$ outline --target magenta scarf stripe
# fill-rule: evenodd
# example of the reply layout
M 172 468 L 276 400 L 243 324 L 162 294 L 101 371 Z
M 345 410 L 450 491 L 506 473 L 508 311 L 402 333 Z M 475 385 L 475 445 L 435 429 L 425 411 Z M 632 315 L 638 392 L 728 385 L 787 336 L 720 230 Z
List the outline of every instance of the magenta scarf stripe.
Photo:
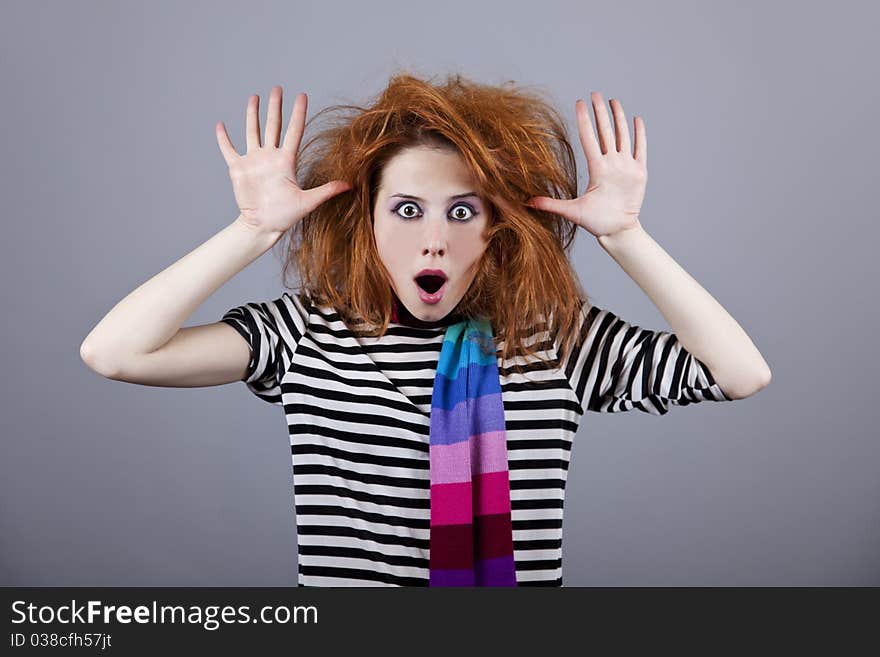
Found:
M 432 484 L 430 492 L 432 499 L 437 505 L 438 512 L 430 518 L 431 525 L 456 524 L 467 522 L 476 515 L 491 515 L 510 512 L 511 506 L 509 495 L 509 480 L 507 471 L 481 474 L 475 477 L 473 487 L 471 482 L 460 482 L 445 484 Z
M 430 475 L 430 586 L 517 586 L 513 548 L 509 471 L 504 410 L 492 325 L 485 320 L 471 318 L 448 326 L 443 341 L 433 388 L 429 443 Z

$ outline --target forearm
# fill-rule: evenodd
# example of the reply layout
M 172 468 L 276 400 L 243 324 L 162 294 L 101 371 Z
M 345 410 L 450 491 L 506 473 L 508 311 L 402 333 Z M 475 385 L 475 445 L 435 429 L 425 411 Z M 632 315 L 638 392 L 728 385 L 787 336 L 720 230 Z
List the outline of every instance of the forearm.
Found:
M 85 338 L 81 350 L 84 356 L 109 362 L 155 351 L 174 336 L 188 317 L 210 296 L 227 281 L 268 250 L 278 241 L 280 233 L 264 233 L 246 225 L 239 217 L 201 245 L 141 285 L 116 304 Z
M 638 223 L 634 228 L 598 238 L 600 245 L 615 260 L 649 297 L 668 322 L 684 348 L 707 366 L 718 384 L 730 397 L 737 398 L 748 396 L 765 386 L 770 381 L 770 369 L 762 356 L 743 329 L 717 301 L 648 235 Z

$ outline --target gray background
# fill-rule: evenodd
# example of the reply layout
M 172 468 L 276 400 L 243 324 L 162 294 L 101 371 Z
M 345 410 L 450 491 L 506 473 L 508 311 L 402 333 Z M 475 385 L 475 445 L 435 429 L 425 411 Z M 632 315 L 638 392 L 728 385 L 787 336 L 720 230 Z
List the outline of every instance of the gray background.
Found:
M 584 190 L 587 174 L 574 123 L 574 100 L 596 90 L 622 101 L 628 117 L 644 116 L 649 140 L 649 182 L 641 220 L 647 231 L 741 323 L 773 369 L 770 387 L 743 402 L 674 407 L 667 416 L 588 413 L 576 438 L 565 503 L 564 585 L 880 585 L 880 445 L 877 438 L 877 214 L 877 47 L 868 3 L 631 2 L 613 5 L 579 2 L 309 3 L 4 2 L 0 30 L 2 125 L 4 357 L 0 507 L 0 585 L 293 585 L 297 581 L 290 453 L 283 413 L 248 393 L 243 384 L 197 389 L 147 387 L 102 379 L 87 368 L 78 355 L 81 339 L 120 298 L 225 227 L 238 213 L 213 126 L 220 119 L 242 153 L 247 95 L 260 93 L 262 122 L 272 84 L 285 87 L 284 126 L 297 91 L 310 93 L 309 117 L 329 103 L 367 101 L 400 65 L 424 75 L 455 71 L 492 84 L 509 79 L 543 86 L 568 120 Z M 577 270 L 593 301 L 644 327 L 669 329 L 648 298 L 586 232 L 580 232 L 574 252 Z M 215 322 L 230 306 L 280 296 L 279 261 L 271 251 L 225 285 L 184 324 Z

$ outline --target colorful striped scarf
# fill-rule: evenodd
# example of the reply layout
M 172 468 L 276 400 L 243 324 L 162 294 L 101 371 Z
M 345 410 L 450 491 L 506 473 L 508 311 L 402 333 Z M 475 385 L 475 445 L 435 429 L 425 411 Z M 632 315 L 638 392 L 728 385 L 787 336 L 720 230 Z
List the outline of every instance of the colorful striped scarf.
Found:
M 429 448 L 430 470 L 430 541 L 429 586 L 517 586 L 513 547 L 509 475 L 504 412 L 492 326 L 487 320 L 451 316 L 445 332 L 434 382 L 431 409 Z M 396 305 L 391 320 L 411 325 L 429 326 L 407 312 L 395 295 Z

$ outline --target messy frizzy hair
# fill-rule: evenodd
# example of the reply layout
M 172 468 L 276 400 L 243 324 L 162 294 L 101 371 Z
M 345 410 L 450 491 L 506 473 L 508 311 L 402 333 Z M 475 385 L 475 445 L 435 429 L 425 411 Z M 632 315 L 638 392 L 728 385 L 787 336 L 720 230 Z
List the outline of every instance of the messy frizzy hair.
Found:
M 286 283 L 290 269 L 297 269 L 303 289 L 315 304 L 333 307 L 349 328 L 361 335 L 384 336 L 390 322 L 393 299 L 392 279 L 380 259 L 374 237 L 372 210 L 384 165 L 404 148 L 419 146 L 449 148 L 459 153 L 474 177 L 477 192 L 488 202 L 490 222 L 484 234 L 487 246 L 470 287 L 453 312 L 490 321 L 496 341 L 505 343 L 501 358 L 533 358 L 541 345 L 524 343 L 522 339 L 534 334 L 536 327 L 550 331 L 561 363 L 578 327 L 578 316 L 587 298 L 567 257 L 578 228 L 565 218 L 524 204 L 532 196 L 577 197 L 576 161 L 560 114 L 537 91 L 509 81 L 499 85 L 480 84 L 455 73 L 437 83 L 398 71 L 368 106 L 332 105 L 310 118 L 309 125 L 336 111 L 336 118 L 307 140 L 297 157 L 297 177 L 304 190 L 338 179 L 349 182 L 353 189 L 332 197 L 313 210 L 285 235 L 283 278 Z

